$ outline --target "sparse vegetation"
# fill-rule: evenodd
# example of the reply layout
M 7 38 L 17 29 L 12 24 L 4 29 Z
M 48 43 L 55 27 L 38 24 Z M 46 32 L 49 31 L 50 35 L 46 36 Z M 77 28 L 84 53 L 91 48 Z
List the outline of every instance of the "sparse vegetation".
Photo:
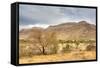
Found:
M 19 38 L 19 62 L 22 63 L 34 63 L 47 62 L 64 61 L 70 61 L 83 60 L 87 60 L 96 59 L 96 48 L 95 31 L 94 32 L 95 28 L 95 27 L 92 28 L 89 25 L 87 26 L 91 28 L 89 29 L 87 32 L 87 27 L 83 26 L 81 25 L 86 25 L 86 23 L 84 24 L 75 24 L 75 26 L 70 24 L 72 26 L 66 26 L 66 22 L 64 25 L 52 26 L 50 28 L 46 29 L 35 28 L 35 29 L 33 28 L 28 30 L 24 33 L 23 32 L 22 30 L 22 36 L 20 33 L 20 37 L 21 37 L 23 38 Z M 26 35 L 24 37 L 23 33 L 24 34 Z M 74 26 L 74 28 L 71 27 Z M 71 34 L 74 33 L 76 34 Z M 82 26 L 82 30 L 81 28 Z M 89 32 L 90 31 L 92 32 Z M 81 32 L 83 33 L 80 33 Z
M 95 51 L 96 50 L 96 46 L 95 46 L 91 44 L 87 46 L 86 49 L 88 51 Z
M 70 47 L 71 49 L 71 47 L 68 43 L 63 49 L 63 53 L 70 53 L 71 51 Z
M 73 49 L 79 49 L 79 47 L 80 43 L 84 43 L 82 44 L 86 43 L 87 43 L 86 52 L 87 51 L 91 51 L 96 50 L 96 46 L 95 46 L 91 43 L 95 43 L 94 42 L 92 39 L 93 42 L 90 41 L 92 40 L 83 41 L 77 40 L 79 41 L 75 40 L 69 40 L 67 41 L 61 40 L 58 42 L 55 38 L 54 33 L 50 33 L 49 37 L 47 33 L 47 37 L 46 35 L 43 37 L 40 36 L 40 34 L 37 40 L 40 41 L 38 43 L 40 44 L 36 45 L 38 44 L 28 40 L 20 40 L 20 48 L 19 46 L 20 50 L 19 48 L 20 52 L 19 50 L 19 56 L 22 57 L 30 57 L 34 55 L 43 55 L 41 54 L 45 55 L 52 54 L 56 54 L 58 50 L 58 46 L 56 46 L 60 43 L 61 43 L 62 51 L 61 53 L 68 53 L 74 50 L 72 50 L 73 45 L 72 45 L 74 42 L 75 46 Z M 64 46 L 63 48 L 63 44 L 65 44 Z M 86 44 L 84 45 L 85 47 Z

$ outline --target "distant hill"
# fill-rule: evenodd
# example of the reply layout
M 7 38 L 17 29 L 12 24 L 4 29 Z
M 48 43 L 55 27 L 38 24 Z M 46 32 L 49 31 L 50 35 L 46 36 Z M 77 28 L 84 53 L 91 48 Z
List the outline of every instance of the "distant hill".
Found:
M 37 36 L 38 35 L 44 34 L 50 32 L 54 32 L 57 39 L 66 40 L 72 40 L 76 39 L 74 40 L 87 39 L 91 39 L 95 40 L 96 36 L 96 26 L 92 24 L 87 23 L 89 22 L 83 21 L 79 21 L 81 22 L 68 22 L 56 25 L 52 26 L 47 27 L 49 28 L 44 29 L 39 27 L 35 27 L 28 29 L 22 29 L 19 33 L 20 39 L 21 39 L 35 40 L 35 36 L 36 38 Z

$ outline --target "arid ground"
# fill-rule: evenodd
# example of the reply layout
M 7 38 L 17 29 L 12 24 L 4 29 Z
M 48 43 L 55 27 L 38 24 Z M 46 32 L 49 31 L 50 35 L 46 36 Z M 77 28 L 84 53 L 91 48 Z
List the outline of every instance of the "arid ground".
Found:
M 56 62 L 67 61 L 71 61 L 84 60 L 95 60 L 96 58 L 96 51 L 74 51 L 76 52 L 67 53 L 59 54 L 45 55 L 41 55 L 29 57 L 23 57 L 19 59 L 19 63 L 22 64 L 36 63 L 50 62 Z

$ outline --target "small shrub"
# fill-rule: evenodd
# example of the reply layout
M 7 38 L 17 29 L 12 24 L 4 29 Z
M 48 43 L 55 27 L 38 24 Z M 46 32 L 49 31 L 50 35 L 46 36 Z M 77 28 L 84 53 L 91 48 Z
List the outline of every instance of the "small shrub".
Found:
M 92 51 L 96 50 L 96 46 L 92 45 L 88 45 L 86 48 L 87 51 Z
M 66 47 L 64 47 L 62 52 L 67 53 L 69 53 L 71 51 L 70 47 L 71 46 L 67 44 Z

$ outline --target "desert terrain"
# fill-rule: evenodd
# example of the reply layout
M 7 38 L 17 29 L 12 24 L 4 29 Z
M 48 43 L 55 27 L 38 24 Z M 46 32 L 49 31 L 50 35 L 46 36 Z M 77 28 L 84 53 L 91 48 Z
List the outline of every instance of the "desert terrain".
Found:
M 72 61 L 89 60 L 95 60 L 96 58 L 96 26 L 85 21 L 81 21 L 79 22 L 67 22 L 60 24 L 52 26 L 49 26 L 49 27 L 45 29 L 38 27 L 33 27 L 30 29 L 22 29 L 19 33 L 19 62 L 20 64 L 31 63 L 36 63 L 51 62 L 55 62 L 68 61 Z

